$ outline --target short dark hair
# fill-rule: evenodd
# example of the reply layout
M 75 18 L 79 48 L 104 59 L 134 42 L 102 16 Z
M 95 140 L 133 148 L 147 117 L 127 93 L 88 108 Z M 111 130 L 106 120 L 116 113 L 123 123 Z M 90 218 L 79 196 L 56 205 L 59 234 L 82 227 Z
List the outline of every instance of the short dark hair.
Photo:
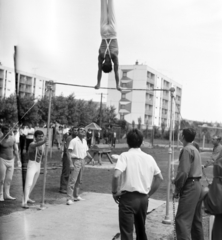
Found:
M 143 141 L 143 136 L 142 132 L 137 129 L 133 129 L 129 131 L 126 137 L 127 139 L 127 143 L 130 148 L 139 148 L 141 145 Z
M 35 138 L 39 135 L 44 135 L 43 131 L 39 130 L 37 130 L 34 132 L 34 136 Z
M 108 73 L 112 71 L 112 63 L 107 64 L 105 61 L 102 65 L 102 70 L 104 73 Z
M 182 134 L 183 136 L 185 141 L 189 143 L 193 142 L 195 138 L 196 134 L 196 131 L 192 128 L 186 128 L 182 130 Z

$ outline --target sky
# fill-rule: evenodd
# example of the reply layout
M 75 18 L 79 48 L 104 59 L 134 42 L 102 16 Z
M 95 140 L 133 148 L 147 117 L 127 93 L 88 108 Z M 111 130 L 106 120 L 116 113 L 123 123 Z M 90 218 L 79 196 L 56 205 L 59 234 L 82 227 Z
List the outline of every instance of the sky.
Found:
M 183 119 L 213 122 L 222 122 L 222 115 L 220 98 L 222 90 L 222 0 L 216 0 L 212 1 L 206 0 L 114 0 L 118 28 L 119 60 L 120 65 L 134 65 L 137 59 L 140 64 L 145 64 L 181 84 L 183 88 L 181 115 Z M 0 61 L 4 66 L 13 67 L 13 46 L 16 45 L 18 50 L 18 69 L 27 72 L 46 77 L 58 82 L 95 86 L 97 81 L 97 66 L 98 50 L 101 42 L 100 31 L 100 0 L 0 0 Z M 88 100 L 100 101 L 100 94 L 104 93 L 103 103 L 106 99 L 105 90 L 99 90 L 57 85 L 56 94 L 68 95 L 74 93 L 76 97 Z M 102 77 L 102 86 L 107 87 L 107 74 Z

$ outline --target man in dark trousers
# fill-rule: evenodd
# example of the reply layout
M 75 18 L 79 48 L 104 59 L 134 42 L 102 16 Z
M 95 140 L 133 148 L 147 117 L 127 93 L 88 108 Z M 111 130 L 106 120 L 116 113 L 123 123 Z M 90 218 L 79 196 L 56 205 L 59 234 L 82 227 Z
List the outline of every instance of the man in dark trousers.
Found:
M 194 129 L 190 128 L 186 128 L 181 131 L 180 136 L 180 140 L 183 144 L 183 148 L 180 153 L 179 160 L 179 164 L 176 177 L 173 181 L 175 185 L 175 192 L 173 196 L 175 198 L 179 198 L 179 203 L 177 212 L 175 220 L 176 228 L 177 240 L 204 240 L 203 228 L 202 228 L 201 197 L 202 187 L 200 181 L 202 174 L 202 166 L 201 157 L 198 150 L 196 148 L 192 143 L 194 141 L 196 133 Z
M 67 155 L 68 153 L 68 149 L 70 141 L 75 138 L 78 134 L 78 128 L 77 128 L 73 127 L 75 128 L 70 129 L 69 134 L 65 140 L 64 144 L 64 148 L 62 160 L 62 172 L 60 180 L 60 191 L 58 192 L 66 194 L 67 192 L 67 186 L 70 173 L 70 163 L 69 159 Z
M 114 200 L 119 206 L 119 224 L 121 236 L 121 240 L 132 240 L 134 230 L 133 225 L 135 225 L 137 239 L 142 240 L 147 240 L 145 225 L 147 211 L 149 198 L 158 188 L 163 178 L 160 170 L 152 156 L 145 153 L 140 149 L 140 147 L 143 141 L 143 134 L 137 129 L 132 129 L 127 135 L 127 143 L 129 147 L 128 151 L 121 154 L 116 164 L 112 182 L 112 192 Z

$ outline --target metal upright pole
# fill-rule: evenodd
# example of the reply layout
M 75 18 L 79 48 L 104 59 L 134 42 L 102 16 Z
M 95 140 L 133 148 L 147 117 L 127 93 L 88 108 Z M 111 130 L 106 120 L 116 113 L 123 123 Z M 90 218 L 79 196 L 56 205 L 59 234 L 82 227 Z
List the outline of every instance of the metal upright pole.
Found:
M 170 121 L 169 138 L 169 148 L 168 152 L 169 154 L 168 167 L 168 171 L 167 188 L 166 206 L 166 214 L 165 218 L 162 222 L 162 223 L 167 224 L 171 224 L 171 221 L 169 217 L 169 208 L 170 196 L 171 178 L 171 172 L 172 154 L 172 116 L 173 100 L 175 88 L 171 87 L 169 91 L 170 91 L 171 96 L 170 113 Z
M 52 89 L 53 81 L 50 81 L 49 85 L 46 87 L 48 87 L 49 97 L 49 105 L 48 114 L 47 131 L 47 135 L 46 133 L 48 140 L 46 144 L 45 153 L 44 169 L 43 184 L 42 198 L 42 202 L 40 206 L 40 209 L 44 209 L 46 208 L 45 205 L 45 191 L 46 183 L 47 167 L 48 153 L 49 137 L 49 133 L 51 113 L 51 105 L 52 93 Z
M 100 122 L 99 120 L 100 124 L 101 129 L 102 127 L 102 103 L 103 93 L 101 93 L 101 97 L 100 106 Z

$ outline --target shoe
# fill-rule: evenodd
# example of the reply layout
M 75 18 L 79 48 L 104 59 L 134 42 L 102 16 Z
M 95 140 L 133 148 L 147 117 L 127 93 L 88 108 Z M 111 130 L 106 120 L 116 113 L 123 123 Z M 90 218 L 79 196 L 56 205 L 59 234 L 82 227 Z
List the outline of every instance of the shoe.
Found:
M 67 205 L 72 205 L 74 202 L 72 200 L 68 200 L 67 203 Z
M 29 206 L 27 204 L 23 204 L 22 207 L 22 208 L 29 209 Z
M 82 201 L 86 199 L 84 199 L 79 196 L 76 198 L 74 198 L 74 201 Z
M 65 190 L 60 190 L 59 192 L 63 194 L 67 194 L 67 191 Z
M 31 199 L 27 199 L 29 200 L 26 202 L 31 203 L 35 203 L 35 201 Z

